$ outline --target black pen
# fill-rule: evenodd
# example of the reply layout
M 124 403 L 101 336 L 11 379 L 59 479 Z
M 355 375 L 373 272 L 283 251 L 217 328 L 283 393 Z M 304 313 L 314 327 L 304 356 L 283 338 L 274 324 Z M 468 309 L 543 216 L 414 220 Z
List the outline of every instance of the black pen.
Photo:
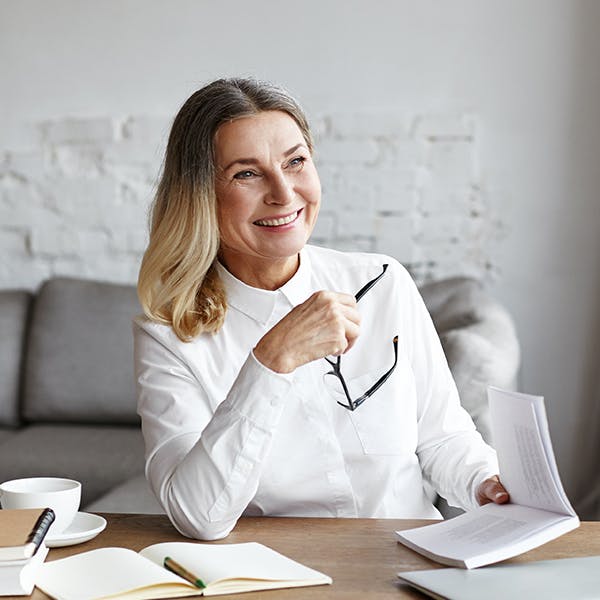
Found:
M 197 587 L 202 589 L 206 588 L 206 584 L 202 580 L 186 569 L 174 560 L 167 556 L 163 562 L 163 566 L 170 571 L 181 577 L 187 581 L 191 583 Z

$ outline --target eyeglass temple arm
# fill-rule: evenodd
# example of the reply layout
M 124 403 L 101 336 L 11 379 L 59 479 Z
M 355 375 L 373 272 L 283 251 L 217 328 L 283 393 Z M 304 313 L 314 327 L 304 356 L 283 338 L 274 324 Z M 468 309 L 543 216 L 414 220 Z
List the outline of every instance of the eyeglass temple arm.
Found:
M 383 268 L 382 273 L 372 280 L 366 284 L 355 294 L 355 298 L 357 303 L 365 293 L 370 290 L 385 273 L 389 265 L 387 264 L 383 264 Z
M 352 402 L 352 406 L 350 410 L 355 410 L 359 406 L 376 391 L 378 390 L 389 377 L 394 370 L 397 364 L 398 356 L 398 336 L 393 337 L 394 357 L 394 362 L 390 369 L 364 394 L 356 400 Z

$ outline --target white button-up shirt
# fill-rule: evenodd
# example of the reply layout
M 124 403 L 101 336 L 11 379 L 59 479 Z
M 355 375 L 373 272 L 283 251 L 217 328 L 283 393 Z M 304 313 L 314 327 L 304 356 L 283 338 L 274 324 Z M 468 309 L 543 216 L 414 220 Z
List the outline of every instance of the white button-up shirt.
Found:
M 227 536 L 241 515 L 404 518 L 433 518 L 440 517 L 423 488 L 425 478 L 452 504 L 466 508 L 474 506 L 477 485 L 499 471 L 494 451 L 482 441 L 467 413 L 463 410 L 435 330 L 416 287 L 405 269 L 391 257 L 371 254 L 344 253 L 307 245 L 301 252 L 300 267 L 292 279 L 275 292 L 249 287 L 218 265 L 226 289 L 228 308 L 224 324 L 217 334 L 202 334 L 187 344 L 178 339 L 171 328 L 139 317 L 134 324 L 135 354 L 138 406 L 146 448 L 146 477 L 174 525 L 185 535 L 206 540 Z M 383 263 L 390 264 L 385 274 L 358 303 L 362 331 L 354 347 L 341 358 L 341 371 L 354 397 L 363 394 L 393 365 L 394 357 L 392 339 L 398 335 L 398 361 L 391 377 L 353 413 L 337 404 L 338 398 L 324 380 L 331 367 L 323 358 L 304 365 L 287 375 L 273 372 L 257 361 L 251 349 L 285 315 L 319 289 L 353 294 L 382 271 Z

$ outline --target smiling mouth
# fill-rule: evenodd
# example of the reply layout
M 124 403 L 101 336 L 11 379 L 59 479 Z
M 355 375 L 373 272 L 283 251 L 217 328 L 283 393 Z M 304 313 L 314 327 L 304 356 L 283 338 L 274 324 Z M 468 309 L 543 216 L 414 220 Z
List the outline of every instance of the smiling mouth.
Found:
M 285 225 L 290 223 L 296 220 L 302 209 L 298 210 L 288 216 L 275 219 L 263 219 L 255 221 L 253 224 L 266 227 L 275 227 Z

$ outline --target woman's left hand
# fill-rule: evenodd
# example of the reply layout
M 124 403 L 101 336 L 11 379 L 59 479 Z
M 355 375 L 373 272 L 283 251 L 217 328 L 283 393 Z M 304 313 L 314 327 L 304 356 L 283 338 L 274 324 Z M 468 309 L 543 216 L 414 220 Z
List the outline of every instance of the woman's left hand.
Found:
M 494 476 L 483 481 L 478 488 L 476 497 L 479 505 L 483 505 L 492 502 L 499 504 L 503 504 L 508 502 L 510 498 L 508 493 L 502 484 L 501 484 L 498 476 Z

